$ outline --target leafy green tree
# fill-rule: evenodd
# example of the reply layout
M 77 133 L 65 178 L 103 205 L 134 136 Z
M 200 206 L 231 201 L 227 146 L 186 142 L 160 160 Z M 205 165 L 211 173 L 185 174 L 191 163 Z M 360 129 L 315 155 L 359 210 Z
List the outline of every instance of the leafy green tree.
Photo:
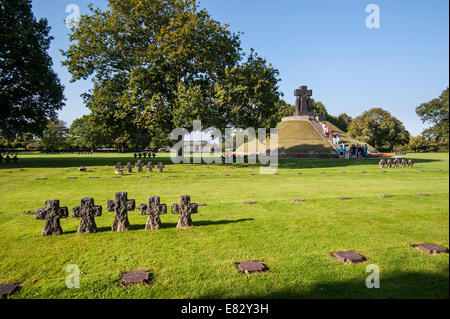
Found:
M 44 149 L 54 151 L 67 149 L 69 147 L 68 140 L 69 130 L 67 127 L 66 123 L 58 119 L 54 119 L 49 121 L 46 128 L 43 132 L 41 140 L 41 144 Z
M 91 149 L 91 150 L 105 146 L 109 146 L 114 145 L 112 141 L 108 136 L 104 134 L 104 130 L 100 129 L 98 125 L 95 124 L 93 120 L 88 114 L 84 116 L 75 120 L 74 120 L 69 130 L 70 137 L 70 141 L 71 145 L 75 148 L 84 149 Z
M 439 97 L 432 100 L 428 102 L 422 104 L 416 107 L 416 113 L 421 119 L 423 123 L 428 123 L 433 125 L 424 131 L 422 135 L 427 138 L 434 138 L 436 142 L 448 150 L 449 140 L 449 88 L 446 88 Z
M 398 146 L 409 143 L 409 133 L 405 128 L 401 121 L 398 120 L 387 111 L 380 108 L 372 108 L 354 119 L 350 124 L 348 128 L 348 133 L 354 138 L 369 144 L 382 151 L 391 150 Z
M 67 58 L 63 63 L 72 75 L 72 81 L 90 78 L 94 80 L 93 90 L 84 94 L 84 100 L 95 122 L 106 129 L 109 137 L 122 147 L 127 147 L 137 141 L 152 145 L 163 143 L 170 132 L 176 127 L 192 129 L 193 119 L 201 120 L 203 127 L 213 126 L 222 129 L 230 125 L 257 125 L 267 126 L 276 110 L 276 104 L 279 94 L 276 84 L 278 72 L 252 52 L 246 61 L 242 62 L 239 34 L 230 33 L 227 26 L 213 20 L 205 10 L 199 10 L 195 0 L 108 0 L 109 9 L 105 11 L 90 5 L 90 14 L 82 16 L 78 28 L 74 29 L 70 37 L 74 43 L 62 54 Z
M 55 118 L 57 110 L 61 109 L 64 104 L 63 88 L 57 75 L 52 69 L 52 61 L 47 52 L 53 38 L 49 36 L 50 27 L 48 27 L 46 19 L 36 20 L 32 13 L 30 0 L 0 0 L 0 24 L 2 29 L 0 33 L 0 114 L 0 135 L 12 139 L 24 133 L 31 133 L 40 135 L 46 126 L 48 118 Z

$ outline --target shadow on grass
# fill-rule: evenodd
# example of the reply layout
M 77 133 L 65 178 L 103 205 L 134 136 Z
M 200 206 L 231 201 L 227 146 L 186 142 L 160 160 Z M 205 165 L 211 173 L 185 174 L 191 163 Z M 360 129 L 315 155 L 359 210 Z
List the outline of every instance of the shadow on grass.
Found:
M 114 157 L 114 154 L 109 157 L 97 157 L 94 155 L 84 155 L 70 157 L 61 155 L 60 157 L 42 154 L 36 154 L 35 156 L 27 158 L 19 158 L 18 163 L 4 163 L 0 164 L 0 169 L 42 168 L 57 168 L 78 167 L 83 166 L 87 167 L 94 166 L 107 166 L 114 172 L 114 166 L 118 161 L 125 165 L 128 161 L 134 164 L 140 159 L 144 164 L 151 162 L 156 166 L 158 162 L 162 162 L 166 165 L 177 165 L 172 163 L 169 157 L 154 158 L 150 159 L 146 158 L 136 159 L 132 156 L 128 157 Z M 374 166 L 378 165 L 379 159 L 355 160 L 329 159 L 309 158 L 307 159 L 279 159 L 278 168 L 289 169 L 319 168 L 326 167 L 347 167 L 365 165 Z M 207 167 L 259 167 L 263 165 L 257 163 L 253 163 L 215 164 L 194 164 L 191 159 L 191 165 Z M 414 159 L 415 163 L 425 163 L 439 161 L 431 159 Z M 402 158 L 413 158 L 415 157 L 406 155 Z
M 244 218 L 246 219 L 231 220 L 227 220 L 209 221 L 211 220 L 203 221 L 194 221 L 194 227 L 199 227 L 215 225 L 222 225 L 235 223 L 248 221 L 252 221 L 255 219 L 251 218 Z M 145 224 L 132 224 L 134 225 L 130 225 L 130 231 L 142 230 L 145 229 Z M 170 228 L 176 228 L 177 224 L 178 223 L 162 223 L 161 228 L 161 229 Z M 108 226 L 109 227 L 100 227 L 97 229 L 97 233 L 106 232 L 111 232 L 112 228 Z M 64 234 L 72 234 L 77 233 L 77 230 L 73 230 L 69 231 L 64 231 Z
M 381 271 L 380 282 L 380 288 L 376 288 L 368 289 L 365 283 L 366 275 L 346 281 L 323 282 L 319 282 L 309 287 L 286 285 L 285 289 L 274 291 L 269 291 L 262 293 L 252 293 L 235 296 L 226 292 L 222 291 L 216 291 L 200 296 L 200 298 L 214 299 L 219 298 L 227 298 L 232 295 L 232 298 L 243 299 L 295 299 L 348 298 L 357 299 L 361 298 L 392 299 L 415 298 L 449 298 L 449 276 L 447 267 L 446 274 L 407 272 L 402 273 L 400 272 L 385 274 Z M 262 276 L 270 276 L 270 273 Z M 429 256 L 432 258 L 436 256 Z

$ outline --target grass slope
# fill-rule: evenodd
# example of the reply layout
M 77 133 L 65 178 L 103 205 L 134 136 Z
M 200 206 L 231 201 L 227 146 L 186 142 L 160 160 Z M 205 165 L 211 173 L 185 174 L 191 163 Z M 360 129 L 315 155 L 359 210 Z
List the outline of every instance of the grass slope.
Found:
M 161 174 L 152 173 L 149 179 L 139 178 L 138 173 L 126 174 L 120 179 L 112 179 L 114 162 L 131 160 L 131 155 L 112 156 L 42 155 L 22 155 L 18 165 L 0 165 L 0 283 L 15 282 L 24 285 L 12 298 L 335 298 L 448 298 L 449 258 L 447 254 L 432 256 L 410 248 L 413 244 L 432 243 L 449 247 L 449 154 L 409 155 L 417 161 L 413 169 L 388 169 L 382 174 L 376 160 L 346 161 L 335 159 L 280 159 L 280 175 L 259 175 L 256 165 L 171 165 L 167 158 L 163 158 L 169 170 Z M 162 215 L 163 229 L 151 232 L 144 230 L 146 218 L 135 211 L 128 214 L 133 231 L 121 233 L 110 232 L 114 214 L 106 211 L 106 201 L 113 198 L 116 191 L 126 191 L 136 204 L 145 203 L 148 196 L 160 195 L 162 203 L 176 203 L 180 194 L 191 194 L 193 202 L 207 203 L 193 218 L 195 227 L 185 230 L 176 230 L 177 215 Z M 79 219 L 68 218 L 61 221 L 64 232 L 61 236 L 41 237 L 43 222 L 23 212 L 44 206 L 44 200 L 57 199 L 70 209 L 87 196 L 94 197 L 96 204 L 103 206 L 103 216 L 96 218 L 99 234 L 76 234 Z M 118 288 L 122 271 L 147 269 L 154 274 L 154 285 Z M 247 260 L 262 260 L 270 267 L 270 273 L 247 276 L 238 273 L 233 263 Z M 341 250 L 354 250 L 369 259 L 365 264 L 342 265 L 331 257 L 330 253 Z M 381 272 L 381 289 L 365 288 L 366 268 L 370 264 L 378 265 Z M 66 266 L 77 263 L 82 273 L 79 289 L 66 289 Z M 257 200 L 258 205 L 242 205 L 245 200 Z M 77 172 L 80 165 L 88 166 L 89 172 Z M 306 198 L 304 203 L 292 203 L 292 198 Z M 352 197 L 347 201 L 336 200 L 336 196 Z M 417 197 L 416 193 L 429 193 L 430 197 Z M 391 198 L 378 198 L 377 194 L 390 194 Z M 46 181 L 36 181 L 37 177 L 47 177 Z M 102 179 L 89 179 L 97 175 Z

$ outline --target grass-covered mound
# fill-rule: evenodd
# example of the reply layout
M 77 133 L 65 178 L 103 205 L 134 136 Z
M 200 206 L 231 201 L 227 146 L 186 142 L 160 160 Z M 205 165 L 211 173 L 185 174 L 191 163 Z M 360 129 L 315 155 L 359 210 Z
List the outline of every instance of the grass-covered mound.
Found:
M 325 140 L 321 136 L 309 121 L 295 120 L 293 121 L 286 121 L 278 123 L 277 127 L 278 131 L 278 151 L 280 155 L 307 154 L 336 154 L 335 149 Z M 237 152 L 252 152 L 254 146 L 249 147 L 249 143 L 245 143 L 237 148 Z M 270 139 L 267 137 L 266 144 L 267 151 L 275 146 L 270 144 Z M 258 146 L 255 142 L 256 150 L 259 151 Z
M 87 156 L 67 155 L 37 155 L 20 156 L 19 164 L 0 165 L 0 283 L 19 283 L 23 285 L 12 298 L 334 298 L 448 298 L 449 276 L 449 254 L 429 255 L 412 248 L 414 244 L 431 243 L 449 247 L 449 154 L 407 155 L 417 163 L 412 169 L 387 169 L 382 174 L 376 160 L 302 159 L 280 159 L 279 175 L 259 175 L 255 165 L 217 165 L 171 164 L 168 158 L 156 158 L 165 162 L 167 170 L 163 173 L 125 174 L 119 179 L 114 179 L 113 163 L 134 161 L 131 154 Z M 59 236 L 41 237 L 43 221 L 23 212 L 43 207 L 45 200 L 59 199 L 62 206 L 78 206 L 82 197 L 94 197 L 96 205 L 103 205 L 103 215 L 95 219 L 100 232 L 93 234 L 76 234 L 80 219 L 70 218 L 60 220 L 64 233 Z M 168 214 L 161 216 L 162 228 L 156 231 L 144 230 L 147 217 L 134 210 L 129 215 L 132 231 L 118 233 L 110 232 L 114 213 L 106 211 L 106 201 L 120 191 L 128 191 L 128 199 L 135 199 L 137 204 L 146 203 L 148 196 L 161 196 L 161 202 L 168 204 Z M 193 202 L 208 204 L 192 217 L 195 227 L 184 230 L 176 229 L 177 217 L 171 213 L 170 207 L 182 194 L 190 194 Z M 153 285 L 119 287 L 121 273 L 132 270 L 146 270 L 153 273 Z M 248 260 L 264 261 L 271 272 L 246 276 L 239 273 L 234 263 Z M 354 265 L 341 265 L 329 253 L 344 250 L 355 251 L 367 258 L 367 262 Z M 375 263 L 381 270 L 380 289 L 366 289 L 366 266 Z M 66 266 L 77 264 L 81 272 L 80 289 L 66 289 Z M 88 172 L 78 172 L 79 165 L 87 166 Z M 351 200 L 339 201 L 336 196 L 348 196 Z M 257 201 L 257 205 L 242 205 L 248 200 Z M 307 199 L 300 203 L 293 203 L 294 198 Z M 381 194 L 388 194 L 391 198 L 377 198 Z M 429 197 L 418 197 L 417 193 L 426 193 Z M 49 179 L 41 181 L 35 180 L 42 177 Z M 151 178 L 139 178 L 148 174 Z M 75 181 L 66 177 L 78 177 Z

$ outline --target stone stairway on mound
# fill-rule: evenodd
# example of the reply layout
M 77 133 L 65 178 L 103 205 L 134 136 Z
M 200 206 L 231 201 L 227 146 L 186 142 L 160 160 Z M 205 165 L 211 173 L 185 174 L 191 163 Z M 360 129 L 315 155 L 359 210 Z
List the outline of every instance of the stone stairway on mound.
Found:
M 323 139 L 329 143 L 338 154 L 339 152 L 339 150 L 337 146 L 333 143 L 329 137 L 327 137 L 323 131 L 322 123 L 319 121 L 314 120 L 310 120 L 310 122 L 312 125 Z

